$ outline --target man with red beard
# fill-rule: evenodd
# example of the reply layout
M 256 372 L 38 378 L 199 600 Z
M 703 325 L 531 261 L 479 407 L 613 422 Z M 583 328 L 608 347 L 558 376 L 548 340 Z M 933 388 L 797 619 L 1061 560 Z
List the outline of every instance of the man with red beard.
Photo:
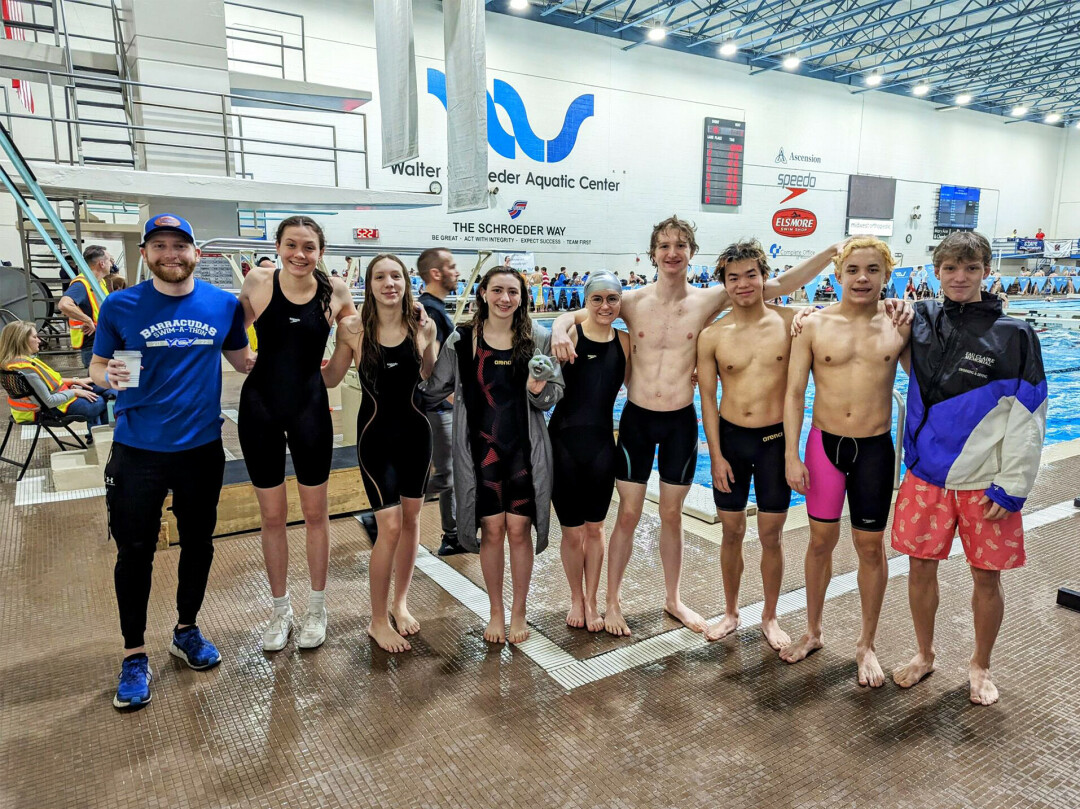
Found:
M 245 334 L 243 309 L 235 296 L 192 277 L 200 255 L 190 223 L 177 215 L 161 213 L 146 222 L 141 253 L 154 278 L 110 296 L 101 307 L 90 373 L 96 384 L 118 390 L 113 450 L 104 473 L 111 534 L 117 543 L 115 584 L 124 644 L 124 659 L 114 706 L 120 709 L 139 709 L 150 701 L 151 673 L 143 639 L 163 500 L 171 489 L 181 548 L 178 567 L 177 616 L 169 651 L 196 671 L 211 668 L 220 662 L 220 653 L 201 633 L 195 621 L 202 603 L 214 551 L 212 541 L 224 467 L 220 413 L 222 353 L 240 373 L 247 373 L 255 363 Z

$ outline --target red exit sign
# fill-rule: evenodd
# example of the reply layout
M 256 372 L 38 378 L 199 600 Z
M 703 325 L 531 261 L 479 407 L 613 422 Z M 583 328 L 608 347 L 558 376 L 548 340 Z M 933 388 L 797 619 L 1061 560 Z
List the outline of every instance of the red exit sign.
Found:
M 357 240 L 373 240 L 379 238 L 379 230 L 376 228 L 356 228 L 354 232 L 354 238 Z

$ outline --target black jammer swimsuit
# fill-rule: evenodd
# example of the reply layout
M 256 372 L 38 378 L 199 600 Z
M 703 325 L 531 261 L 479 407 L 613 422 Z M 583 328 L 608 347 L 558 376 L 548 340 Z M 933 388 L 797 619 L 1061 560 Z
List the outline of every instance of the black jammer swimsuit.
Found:
M 255 323 L 259 349 L 257 363 L 243 385 L 238 412 L 238 436 L 251 482 L 257 488 L 273 488 L 285 482 L 285 449 L 288 444 L 297 483 L 316 487 L 328 481 L 333 449 L 333 432 L 327 392 L 321 374 L 321 365 L 330 328 L 323 305 L 317 293 L 308 303 L 296 304 L 286 298 L 279 284 L 279 269 L 273 275 L 273 290 L 270 302 Z
M 361 367 L 359 375 L 363 393 L 358 414 L 358 436 L 357 451 L 362 479 L 372 508 L 376 510 L 399 504 L 402 497 L 422 498 L 425 493 L 432 452 L 431 428 L 427 419 L 417 405 L 416 389 L 420 379 L 420 362 L 411 339 L 407 338 L 395 347 L 381 346 L 381 359 L 375 378 L 368 378 Z
M 563 374 L 566 384 L 564 397 L 556 406 L 549 425 L 553 456 L 553 484 L 552 501 L 561 526 L 576 527 L 588 522 L 598 523 L 605 520 L 614 488 L 618 458 L 613 431 L 613 409 L 615 400 L 625 377 L 626 359 L 618 333 L 609 342 L 599 343 L 586 338 L 579 323 L 576 363 L 563 365 Z

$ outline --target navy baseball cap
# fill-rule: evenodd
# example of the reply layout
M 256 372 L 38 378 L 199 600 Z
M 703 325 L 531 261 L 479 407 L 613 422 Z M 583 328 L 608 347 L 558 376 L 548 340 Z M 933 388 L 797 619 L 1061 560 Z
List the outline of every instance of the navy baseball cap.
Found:
M 151 217 L 144 226 L 143 246 L 153 233 L 160 231 L 170 231 L 179 233 L 186 237 L 188 241 L 194 244 L 195 240 L 192 227 L 188 221 L 174 214 L 168 213 L 164 213 Z

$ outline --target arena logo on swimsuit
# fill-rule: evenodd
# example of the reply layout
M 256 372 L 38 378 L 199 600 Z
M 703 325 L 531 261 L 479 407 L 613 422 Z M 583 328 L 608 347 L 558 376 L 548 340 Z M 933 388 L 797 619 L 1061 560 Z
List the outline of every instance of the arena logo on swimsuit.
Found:
M 815 232 L 817 225 L 817 218 L 815 214 L 805 209 L 792 208 L 779 210 L 773 215 L 772 222 L 773 230 L 779 235 L 791 237 L 801 237 L 810 235 Z
M 523 101 L 519 93 L 508 83 L 495 79 L 492 92 L 487 93 L 487 130 L 489 146 L 500 156 L 515 160 L 517 147 L 528 157 L 537 162 L 557 163 L 570 155 L 576 144 L 578 133 L 584 121 L 594 115 L 594 94 L 584 94 L 571 101 L 565 113 L 562 128 L 555 138 L 545 141 L 534 133 Z M 447 103 L 445 74 L 437 69 L 427 68 L 427 92 L 440 100 L 445 108 Z M 513 133 L 509 133 L 502 127 L 495 105 L 502 107 L 511 121 Z

